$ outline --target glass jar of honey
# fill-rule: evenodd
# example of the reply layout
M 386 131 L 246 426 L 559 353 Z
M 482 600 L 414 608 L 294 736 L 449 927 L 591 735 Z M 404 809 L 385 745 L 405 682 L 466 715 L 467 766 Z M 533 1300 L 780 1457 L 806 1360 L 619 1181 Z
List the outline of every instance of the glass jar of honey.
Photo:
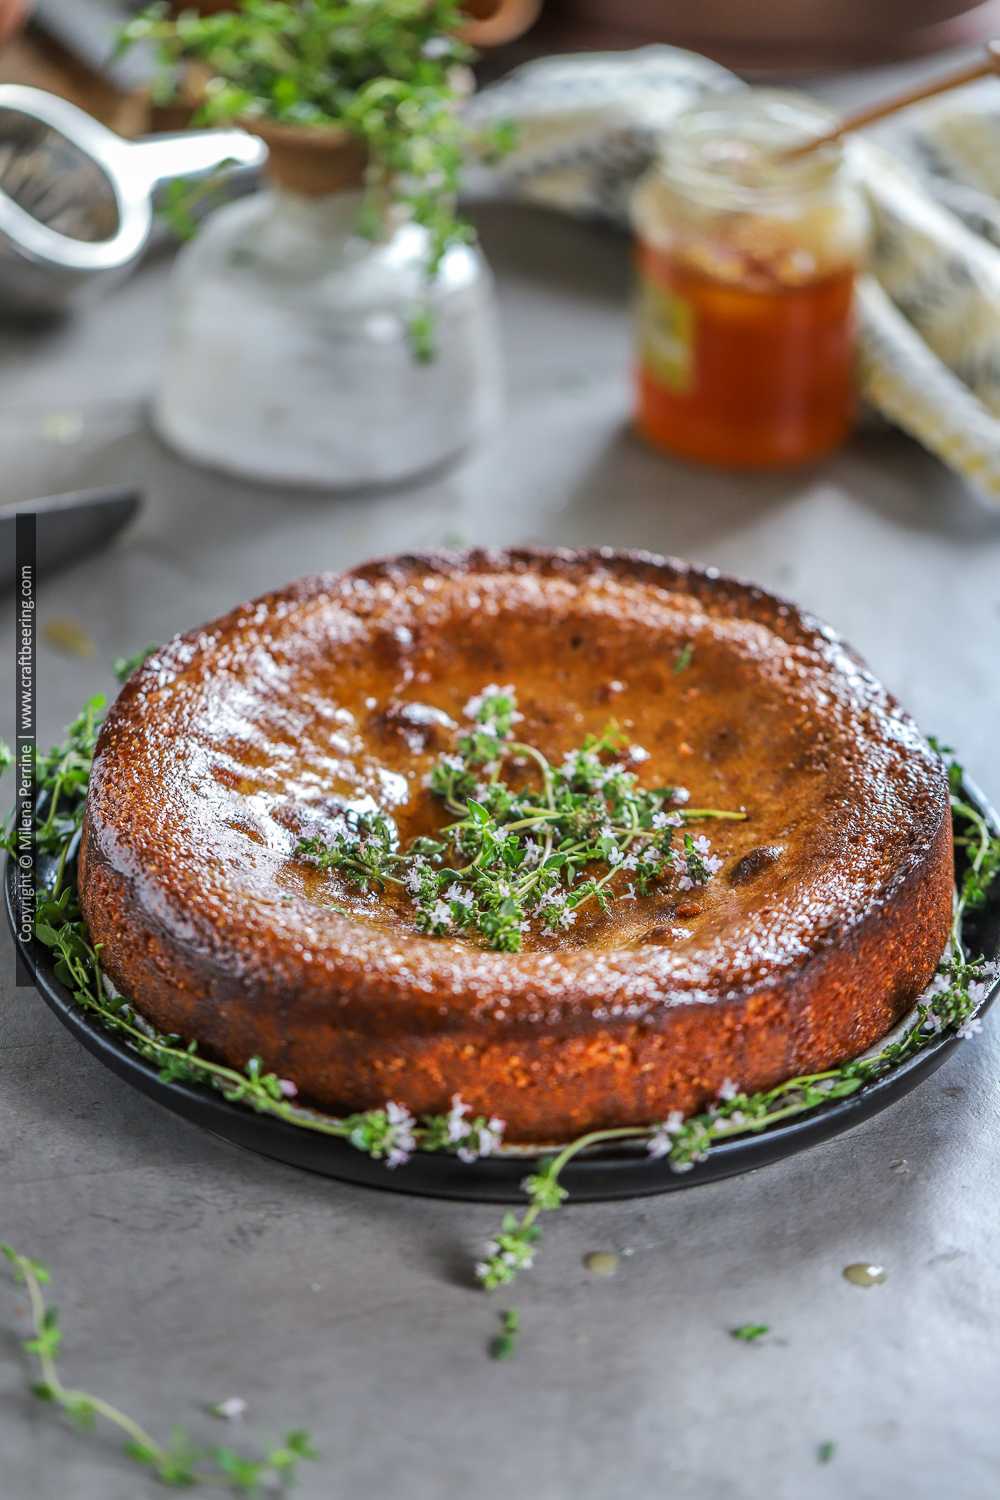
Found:
M 638 246 L 637 426 L 650 441 L 683 457 L 734 468 L 775 468 L 809 461 L 835 448 L 850 430 L 855 406 L 853 287 L 867 248 L 869 225 L 865 201 L 838 142 L 788 158 L 787 149 L 829 129 L 834 120 L 819 104 L 779 91 L 745 89 L 704 101 L 674 122 L 661 160 L 639 183 L 632 206 Z

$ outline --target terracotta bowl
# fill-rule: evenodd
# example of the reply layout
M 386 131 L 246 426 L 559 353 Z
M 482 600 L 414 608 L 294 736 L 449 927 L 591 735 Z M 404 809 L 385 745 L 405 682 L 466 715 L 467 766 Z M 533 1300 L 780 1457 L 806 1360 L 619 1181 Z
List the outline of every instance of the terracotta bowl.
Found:
M 28 0 L 0 0 L 0 43 L 7 41 L 23 26 L 27 16 Z
M 513 40 L 537 19 L 543 0 L 465 0 L 462 9 L 471 18 L 463 34 L 475 46 L 497 46 Z M 205 15 L 234 8 L 234 0 L 174 0 L 172 8 L 175 12 L 194 9 Z M 0 0 L 1 15 L 4 0 Z M 16 0 L 23 5 L 26 0 Z
M 733 67 L 776 69 L 826 69 L 851 63 L 875 63 L 983 38 L 1000 30 L 1000 5 L 969 0 L 886 0 L 874 5 L 868 0 L 771 0 L 749 7 L 745 0 L 703 0 L 696 6 L 668 6 L 661 0 L 550 0 L 545 12 L 583 46 L 629 47 L 652 41 L 666 42 L 705 52 Z
M 318 197 L 361 186 L 364 181 L 367 154 L 363 143 L 349 132 L 336 126 L 295 126 L 258 118 L 246 118 L 239 122 L 245 129 L 261 138 L 268 147 L 268 159 L 264 170 L 272 181 L 288 191 L 311 197 Z

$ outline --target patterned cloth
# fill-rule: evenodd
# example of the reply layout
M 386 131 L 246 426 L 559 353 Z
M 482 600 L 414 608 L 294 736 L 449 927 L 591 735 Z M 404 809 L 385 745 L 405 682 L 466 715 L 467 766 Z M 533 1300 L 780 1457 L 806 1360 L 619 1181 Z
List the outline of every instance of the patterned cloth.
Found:
M 1000 497 L 1000 84 L 991 79 L 939 102 L 912 109 L 878 132 L 884 145 L 854 138 L 848 146 L 869 198 L 874 222 L 874 243 L 869 272 L 859 283 L 862 389 L 873 405 L 997 503 Z M 651 163 L 676 114 L 712 92 L 745 86 L 732 73 L 696 54 L 668 47 L 649 47 L 631 52 L 550 58 L 524 66 L 477 97 L 470 106 L 474 120 L 513 119 L 519 124 L 519 144 L 499 169 L 506 192 L 567 212 L 627 225 L 629 199 L 636 180 Z

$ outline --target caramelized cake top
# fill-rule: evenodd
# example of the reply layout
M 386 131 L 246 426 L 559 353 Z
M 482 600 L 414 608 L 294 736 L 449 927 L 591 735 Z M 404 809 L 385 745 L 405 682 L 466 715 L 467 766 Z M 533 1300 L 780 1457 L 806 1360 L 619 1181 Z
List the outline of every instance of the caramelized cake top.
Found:
M 843 938 L 918 869 L 948 816 L 947 777 L 912 722 L 834 632 L 792 606 L 748 585 L 644 554 L 518 551 L 401 558 L 300 582 L 245 606 L 157 651 L 125 686 L 104 727 L 92 776 L 88 818 L 98 856 L 129 881 L 134 902 L 193 956 L 273 994 L 309 994 L 320 1004 L 398 1023 L 401 1004 L 418 1026 L 441 1025 L 441 1014 L 503 1012 L 506 1021 L 644 1013 L 663 1004 L 722 999 L 773 982 Z M 746 821 L 700 824 L 722 866 L 706 885 L 682 892 L 670 879 L 602 911 L 591 901 L 573 926 L 551 934 L 530 923 L 518 954 L 492 952 L 477 933 L 423 936 L 405 891 L 362 891 L 295 852 L 302 837 L 326 837 L 346 808 L 385 811 L 404 843 L 449 821 L 425 779 L 466 721 L 466 704 L 489 683 L 512 684 L 523 717 L 516 734 L 555 762 L 615 719 L 634 749 L 621 754 L 642 787 L 680 786 L 695 806 L 746 811 Z

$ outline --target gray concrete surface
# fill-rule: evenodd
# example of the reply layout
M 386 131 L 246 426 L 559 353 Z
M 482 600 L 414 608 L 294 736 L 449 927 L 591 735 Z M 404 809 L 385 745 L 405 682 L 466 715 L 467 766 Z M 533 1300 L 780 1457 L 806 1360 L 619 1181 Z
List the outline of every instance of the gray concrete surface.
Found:
M 247 1398 L 246 1439 L 302 1423 L 316 1432 L 324 1458 L 302 1474 L 303 1500 L 392 1495 L 397 1500 L 743 1500 L 841 1497 L 988 1500 L 999 1488 L 998 1017 L 909 1099 L 849 1136 L 740 1180 L 628 1205 L 571 1208 L 550 1223 L 541 1260 L 510 1297 L 481 1295 L 469 1282 L 469 1262 L 497 1219 L 494 1208 L 441 1204 L 338 1185 L 243 1154 L 157 1109 L 83 1053 L 29 990 L 13 992 L 7 936 L 0 954 L 0 1235 L 51 1263 L 66 1328 L 65 1369 L 164 1431 L 175 1421 L 218 1439 L 203 1403 L 234 1394 Z M 449 540 L 640 545 L 719 565 L 798 598 L 841 628 L 928 728 L 958 746 L 969 768 L 997 797 L 1000 519 L 905 438 L 868 434 L 815 472 L 750 480 L 697 471 L 645 451 L 628 433 L 627 254 L 620 239 L 529 212 L 491 206 L 480 218 L 499 277 L 512 396 L 504 429 L 459 467 L 416 488 L 331 499 L 259 490 L 185 467 L 148 435 L 143 418 L 164 330 L 166 265 L 155 265 L 72 327 L 41 337 L 8 337 L 1 353 L 0 484 L 8 497 L 131 478 L 149 495 L 143 518 L 117 545 L 42 588 L 41 621 L 63 614 L 85 623 L 97 646 L 92 663 L 39 651 L 42 737 L 55 735 L 89 690 L 113 687 L 107 662 L 304 571 Z M 25 1394 L 19 1295 L 0 1283 L 0 1494 L 7 1500 L 132 1500 L 154 1491 L 103 1436 L 78 1437 Z M 499 1308 L 514 1300 L 525 1329 L 516 1359 L 498 1365 L 485 1354 Z M 883 1262 L 889 1281 L 866 1292 L 845 1283 L 841 1267 L 860 1258 Z M 612 1281 L 589 1275 L 581 1258 L 593 1249 L 631 1250 Z M 0 733 L 11 728 L 11 649 L 7 620 L 0 663 Z M 747 1320 L 769 1323 L 775 1332 L 762 1346 L 736 1344 L 726 1330 Z M 835 1441 L 833 1462 L 819 1466 L 815 1449 Z

